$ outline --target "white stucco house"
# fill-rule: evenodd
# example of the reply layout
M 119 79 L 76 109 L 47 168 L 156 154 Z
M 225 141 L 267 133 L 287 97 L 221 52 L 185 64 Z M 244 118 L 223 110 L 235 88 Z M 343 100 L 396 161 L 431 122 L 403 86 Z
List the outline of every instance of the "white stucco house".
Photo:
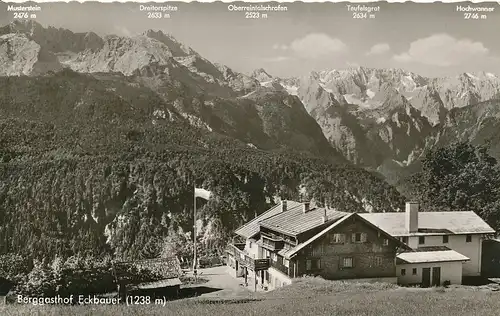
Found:
M 446 283 L 453 284 L 461 284 L 463 275 L 463 264 L 471 259 L 453 250 L 443 247 L 445 249 L 436 249 L 428 250 L 418 249 L 413 252 L 405 252 L 397 255 L 396 259 L 398 283 L 404 285 L 422 285 L 423 287 L 438 286 Z
M 452 284 L 462 284 L 462 277 L 473 277 L 481 275 L 482 240 L 492 237 L 496 233 L 488 224 L 472 211 L 450 212 L 420 212 L 418 202 L 407 202 L 405 212 L 371 213 L 359 214 L 364 218 L 394 237 L 398 238 L 414 250 L 410 252 L 405 252 L 397 255 L 396 259 L 397 267 L 398 282 L 402 284 L 414 284 L 437 285 L 447 281 Z

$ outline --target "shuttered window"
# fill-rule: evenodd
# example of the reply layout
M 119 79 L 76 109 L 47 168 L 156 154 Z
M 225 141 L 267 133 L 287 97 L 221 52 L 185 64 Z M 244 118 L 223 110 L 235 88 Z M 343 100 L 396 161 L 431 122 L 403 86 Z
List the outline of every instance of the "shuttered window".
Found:
M 383 263 L 382 257 L 374 257 L 373 261 L 374 261 L 373 265 L 376 266 L 382 266 L 382 261 Z
M 341 244 L 345 243 L 345 234 L 337 233 L 336 233 L 332 235 L 331 234 L 330 243 L 335 244 Z
M 344 259 L 343 257 L 343 260 L 342 264 L 343 268 L 352 268 L 353 266 L 353 258 L 351 257 L 345 257 Z
M 317 270 L 321 269 L 321 261 L 318 259 L 310 259 L 306 260 L 306 270 L 309 271 Z
M 365 243 L 367 240 L 367 234 L 365 233 L 353 233 L 352 236 L 352 242 L 355 243 Z
M 315 246 L 312 251 L 312 256 L 321 256 L 323 253 L 323 244 L 319 244 Z

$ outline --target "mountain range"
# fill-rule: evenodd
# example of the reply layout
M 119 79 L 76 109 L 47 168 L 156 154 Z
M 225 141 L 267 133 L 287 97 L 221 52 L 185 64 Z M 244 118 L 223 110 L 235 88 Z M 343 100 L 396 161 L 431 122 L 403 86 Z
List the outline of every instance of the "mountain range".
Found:
M 356 67 L 340 70 L 314 71 L 303 77 L 281 78 L 272 76 L 263 69 L 258 69 L 247 76 L 220 64 L 212 63 L 189 47 L 179 42 L 173 37 L 160 31 L 149 30 L 134 37 L 107 36 L 101 37 L 94 33 L 74 33 L 66 29 L 46 28 L 32 21 L 12 23 L 0 29 L 0 76 L 37 76 L 68 68 L 78 73 L 100 74 L 115 74 L 115 79 L 121 76 L 152 91 L 175 107 L 168 110 L 197 126 L 233 137 L 257 148 L 268 149 L 283 147 L 323 154 L 380 172 L 391 182 L 397 181 L 397 174 L 417 161 L 426 150 L 456 140 L 469 140 L 475 143 L 490 142 L 493 155 L 499 158 L 500 146 L 495 131 L 499 118 L 500 78 L 492 73 L 464 73 L 451 77 L 429 78 L 401 69 L 379 69 Z M 184 100 L 186 96 L 195 99 L 198 106 Z M 179 95 L 179 86 L 186 95 Z
M 453 77 L 429 78 L 401 69 L 377 69 L 361 67 L 356 67 L 343 70 L 327 70 L 319 72 L 312 72 L 307 76 L 296 78 L 274 78 L 262 69 L 254 72 L 252 76 L 268 87 L 277 87 L 299 97 L 308 112 L 320 125 L 325 136 L 333 147 L 340 151 L 349 161 L 379 171 L 392 181 L 394 176 L 403 169 L 417 162 L 426 150 L 460 140 L 481 144 L 488 141 L 495 157 L 500 158 L 497 131 L 498 123 L 500 91 L 500 78 L 493 73 L 463 73 Z

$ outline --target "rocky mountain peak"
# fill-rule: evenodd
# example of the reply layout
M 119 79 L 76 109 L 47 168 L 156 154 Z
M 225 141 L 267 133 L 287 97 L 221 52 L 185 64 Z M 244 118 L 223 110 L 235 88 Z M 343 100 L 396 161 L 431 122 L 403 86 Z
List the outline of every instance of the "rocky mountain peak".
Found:
M 250 77 L 255 79 L 259 81 L 260 82 L 267 82 L 272 80 L 274 78 L 268 73 L 267 73 L 265 69 L 261 68 L 255 70 L 251 73 Z
M 155 30 L 150 29 L 141 34 L 142 35 L 156 40 L 164 44 L 169 48 L 172 53 L 174 57 L 182 57 L 192 55 L 198 55 L 194 50 L 178 41 L 171 35 L 167 34 L 160 30 L 155 31 Z

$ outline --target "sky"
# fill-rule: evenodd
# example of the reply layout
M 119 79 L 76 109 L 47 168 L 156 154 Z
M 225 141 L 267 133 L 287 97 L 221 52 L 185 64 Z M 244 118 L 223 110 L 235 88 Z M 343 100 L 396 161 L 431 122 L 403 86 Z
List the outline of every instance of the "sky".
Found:
M 354 19 L 344 3 L 283 3 L 289 9 L 285 12 L 268 12 L 268 19 L 245 19 L 244 12 L 229 12 L 227 3 L 167 3 L 178 7 L 178 11 L 170 13 L 170 19 L 148 19 L 146 12 L 140 11 L 138 3 L 88 3 L 42 3 L 36 19 L 42 25 L 66 28 L 75 32 L 95 32 L 101 35 L 112 34 L 132 37 L 149 29 L 164 31 L 195 50 L 210 61 L 224 64 L 240 72 L 248 73 L 257 68 L 263 68 L 272 75 L 283 77 L 304 75 L 314 70 L 339 69 L 355 66 L 407 69 L 425 76 L 444 76 L 467 72 L 485 71 L 500 74 L 500 42 L 498 33 L 500 29 L 500 5 L 496 3 L 462 3 L 463 6 L 487 6 L 496 8 L 494 12 L 487 13 L 487 19 L 464 20 L 464 14 L 456 11 L 457 4 L 370 3 L 381 8 L 372 19 Z M 2 25 L 12 20 L 12 12 L 6 12 L 5 5 L 0 4 L 0 21 Z

